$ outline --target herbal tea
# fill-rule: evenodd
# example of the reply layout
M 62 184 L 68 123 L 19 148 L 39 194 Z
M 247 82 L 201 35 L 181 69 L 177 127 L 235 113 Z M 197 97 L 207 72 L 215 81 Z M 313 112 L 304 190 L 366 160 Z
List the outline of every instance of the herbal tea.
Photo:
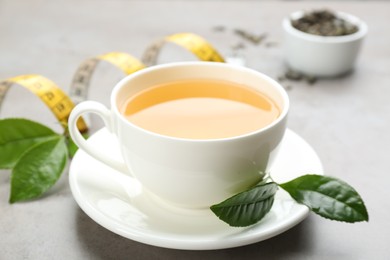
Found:
M 120 112 L 132 123 L 147 130 L 160 134 L 175 137 L 193 139 L 217 139 L 238 136 L 258 130 L 272 123 L 280 114 L 280 109 L 270 97 L 249 87 L 225 81 L 202 79 L 189 79 L 191 80 L 174 81 L 149 88 L 128 98 Z

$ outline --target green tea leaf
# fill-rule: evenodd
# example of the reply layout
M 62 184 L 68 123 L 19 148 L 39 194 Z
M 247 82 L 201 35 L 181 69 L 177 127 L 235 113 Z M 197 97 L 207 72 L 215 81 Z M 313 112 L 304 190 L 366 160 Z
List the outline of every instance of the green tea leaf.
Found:
M 343 181 L 328 176 L 316 175 L 304 175 L 286 183 L 278 185 L 285 190 L 299 203 L 306 205 L 314 212 L 323 217 L 328 219 L 352 223 L 363 221 L 368 221 L 368 213 L 366 208 L 362 199 L 355 189 Z
M 64 137 L 59 136 L 55 139 L 46 141 L 35 146 L 22 155 L 13 169 L 11 177 L 11 190 L 10 203 L 35 198 L 41 195 L 54 185 L 59 178 L 66 164 L 68 155 Z
M 67 138 L 67 140 L 66 144 L 68 149 L 69 155 L 72 159 L 73 158 L 78 149 L 77 145 L 74 142 L 71 138 Z
M 248 190 L 240 193 L 218 204 L 211 206 L 210 209 L 223 221 L 227 223 L 231 226 L 240 227 L 248 226 L 256 223 L 262 219 L 270 210 L 274 201 L 274 196 L 277 190 L 277 184 L 272 182 L 256 186 Z
M 6 119 L 0 120 L 0 168 L 4 168 L 9 169 L 15 166 L 20 157 L 28 150 L 35 145 L 39 143 L 58 138 L 59 135 L 50 129 L 45 126 L 35 122 L 29 120 L 12 118 L 13 119 Z

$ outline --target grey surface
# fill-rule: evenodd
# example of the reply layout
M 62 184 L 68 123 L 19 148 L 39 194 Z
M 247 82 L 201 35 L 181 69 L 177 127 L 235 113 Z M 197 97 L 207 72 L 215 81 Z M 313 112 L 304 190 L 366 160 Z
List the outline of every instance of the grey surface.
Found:
M 247 66 L 263 72 L 275 78 L 284 71 L 282 52 L 282 33 L 280 24 L 283 17 L 294 10 L 325 6 L 354 14 L 365 20 L 369 27 L 369 36 L 365 42 L 355 70 L 350 74 L 340 78 L 319 80 L 315 85 L 311 86 L 304 82 L 288 82 L 291 105 L 289 127 L 305 138 L 319 154 L 327 174 L 336 176 L 348 182 L 358 190 L 366 202 L 370 215 L 370 222 L 351 225 L 330 221 L 311 215 L 299 225 L 278 236 L 256 244 L 233 249 L 210 251 L 184 251 L 165 249 L 141 244 L 118 236 L 98 225 L 82 212 L 72 197 L 67 180 L 68 175 L 65 171 L 61 179 L 51 192 L 39 200 L 8 205 L 10 171 L 0 171 L 0 259 L 389 259 L 390 255 L 390 207 L 388 186 L 390 182 L 389 164 L 390 130 L 390 36 L 388 32 L 390 3 L 384 2 L 285 2 L 229 1 L 88 1 L 0 0 L 0 79 L 28 73 L 38 73 L 46 76 L 67 90 L 77 66 L 86 58 L 113 50 L 124 51 L 140 58 L 145 47 L 154 40 L 172 33 L 188 31 L 200 34 L 209 40 L 224 56 L 231 55 L 231 46 L 242 41 L 231 32 L 237 27 L 256 33 L 268 32 L 268 41 L 279 43 L 276 47 L 255 46 L 246 43 L 246 49 L 241 52 L 247 58 Z M 60 129 L 54 118 L 38 100 L 22 88 L 13 88 L 7 97 L 0 113 L 1 118 L 16 116 L 28 117 Z M 109 90 L 123 75 L 107 64 L 102 64 L 93 79 L 89 97 L 107 104 Z M 160 58 L 160 62 L 193 59 L 191 55 L 178 48 L 167 46 Z M 225 32 L 214 32 L 212 27 L 224 24 Z M 95 122 L 93 131 L 98 128 L 99 123 Z

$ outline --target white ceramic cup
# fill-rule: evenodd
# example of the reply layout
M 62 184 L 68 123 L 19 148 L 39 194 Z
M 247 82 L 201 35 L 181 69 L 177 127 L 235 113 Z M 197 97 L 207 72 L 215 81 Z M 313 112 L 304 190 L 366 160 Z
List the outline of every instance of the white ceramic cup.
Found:
M 87 153 L 96 159 L 116 169 L 137 179 L 145 190 L 153 196 L 172 205 L 187 208 L 201 208 L 208 207 L 252 186 L 260 180 L 260 172 L 267 171 L 276 153 L 285 131 L 287 115 L 289 108 L 288 96 L 282 86 L 267 76 L 251 69 L 222 63 L 208 62 L 181 62 L 150 67 L 129 75 L 118 83 L 113 90 L 111 96 L 111 110 L 101 104 L 93 101 L 86 101 L 79 104 L 74 108 L 69 118 L 69 128 L 70 134 L 76 144 Z M 120 113 L 120 109 L 128 97 L 155 85 L 182 79 L 193 79 L 195 78 L 226 80 L 245 85 L 266 93 L 276 102 L 281 109 L 281 114 L 276 120 L 266 127 L 244 135 L 228 138 L 202 140 L 178 138 L 163 135 L 145 130 L 130 122 Z M 81 135 L 76 126 L 77 119 L 84 113 L 94 113 L 102 118 L 107 129 L 115 135 L 119 142 L 123 158 L 112 158 L 103 148 L 101 152 L 90 146 Z
M 294 70 L 301 72 L 308 75 L 322 77 L 331 77 L 341 75 L 346 73 L 352 69 L 355 63 L 364 38 L 365 38 L 368 29 L 366 24 L 360 19 L 352 15 L 341 12 L 336 12 L 337 16 L 357 26 L 359 30 L 353 34 L 342 36 L 323 36 L 315 35 L 300 31 L 292 26 L 291 21 L 301 18 L 306 13 L 303 11 L 298 11 L 293 13 L 288 17 L 283 20 L 284 38 L 284 54 L 287 65 Z

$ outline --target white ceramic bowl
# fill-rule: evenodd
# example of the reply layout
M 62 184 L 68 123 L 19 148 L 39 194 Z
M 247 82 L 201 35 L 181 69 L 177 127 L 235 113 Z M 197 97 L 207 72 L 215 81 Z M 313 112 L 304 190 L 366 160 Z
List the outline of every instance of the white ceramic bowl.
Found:
M 368 28 L 365 22 L 352 15 L 341 12 L 335 12 L 337 16 L 357 26 L 359 30 L 353 34 L 342 36 L 319 36 L 303 32 L 293 27 L 291 23 L 291 19 L 295 20 L 300 18 L 306 13 L 303 11 L 298 11 L 291 14 L 283 20 L 283 27 L 285 36 L 284 43 L 285 59 L 289 67 L 294 70 L 308 75 L 320 77 L 328 77 L 337 76 L 346 73 L 352 69 L 357 58 L 361 44 L 367 33 Z

